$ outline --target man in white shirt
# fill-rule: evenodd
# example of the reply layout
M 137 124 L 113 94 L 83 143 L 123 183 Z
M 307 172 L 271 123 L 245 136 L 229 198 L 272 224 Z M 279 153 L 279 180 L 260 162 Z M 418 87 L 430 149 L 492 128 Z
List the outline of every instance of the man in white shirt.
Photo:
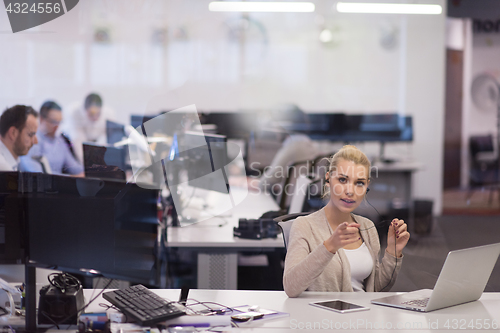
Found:
M 296 127 L 301 127 L 303 131 L 307 131 L 309 123 L 307 115 L 297 106 L 293 104 L 286 104 L 280 106 L 272 111 L 272 119 L 270 123 L 277 128 L 283 129 L 290 134 L 286 140 L 282 143 L 282 146 L 274 157 L 270 166 L 265 168 L 263 173 L 259 181 L 259 186 L 261 190 L 270 191 L 275 194 L 277 190 L 272 188 L 277 184 L 283 184 L 288 175 L 288 167 L 293 163 L 298 162 L 312 160 L 319 155 L 319 148 L 317 144 L 306 135 L 299 132 L 295 132 Z M 279 188 L 279 193 L 284 189 Z M 301 170 L 293 170 L 294 173 Z
M 106 120 L 114 120 L 114 112 L 110 109 L 103 106 L 102 98 L 98 94 L 92 93 L 85 98 L 83 106 L 73 107 L 70 112 L 67 123 L 63 125 L 63 132 L 69 136 L 72 141 L 75 154 L 80 163 L 83 163 L 83 142 L 93 142 L 101 144 L 105 144 L 107 142 L 106 133 Z
M 36 135 L 38 124 L 38 113 L 32 107 L 23 105 L 16 105 L 4 111 L 0 118 L 0 171 L 18 171 L 19 161 L 19 156 L 26 155 L 32 146 L 38 142 Z

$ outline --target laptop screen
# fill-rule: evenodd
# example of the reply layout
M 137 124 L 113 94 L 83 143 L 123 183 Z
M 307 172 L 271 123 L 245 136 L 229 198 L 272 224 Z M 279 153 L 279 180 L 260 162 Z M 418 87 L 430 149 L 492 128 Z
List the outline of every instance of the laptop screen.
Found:
M 98 145 L 97 144 L 83 143 L 85 176 L 89 177 L 104 178 L 121 179 L 125 180 L 126 178 L 125 174 L 126 166 L 126 152 L 124 147 L 118 147 Z

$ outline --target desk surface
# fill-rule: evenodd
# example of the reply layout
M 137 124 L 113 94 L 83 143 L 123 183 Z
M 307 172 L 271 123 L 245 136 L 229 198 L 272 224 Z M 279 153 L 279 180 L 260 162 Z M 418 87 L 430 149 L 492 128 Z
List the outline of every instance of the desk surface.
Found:
M 259 305 L 262 309 L 266 309 L 289 313 L 289 316 L 261 321 L 256 321 L 246 324 L 239 324 L 243 331 L 260 332 L 287 332 L 299 329 L 307 331 L 318 330 L 322 331 L 340 329 L 356 332 L 375 331 L 383 332 L 408 330 L 424 332 L 448 332 L 453 329 L 458 329 L 470 331 L 478 331 L 488 329 L 498 330 L 500 326 L 500 293 L 484 293 L 481 298 L 477 301 L 426 313 L 417 312 L 371 304 L 369 300 L 385 296 L 392 295 L 397 293 L 346 293 L 304 292 L 299 298 L 288 298 L 283 291 L 206 290 L 194 289 L 189 292 L 189 299 L 205 302 L 216 302 L 231 307 L 236 307 L 242 305 Z M 369 307 L 370 310 L 345 314 L 341 314 L 311 306 L 311 301 L 339 299 Z M 177 289 L 152 289 L 159 295 L 171 300 L 177 300 L 181 291 Z M 85 312 L 104 312 L 106 309 L 98 304 L 110 304 L 100 296 L 92 302 Z M 24 326 L 24 318 L 14 317 L 4 323 L 15 326 Z M 86 302 L 98 295 L 100 290 L 84 290 Z
M 189 294 L 189 299 L 214 302 L 233 307 L 244 305 L 258 305 L 264 309 L 270 309 L 289 313 L 290 316 L 260 322 L 255 321 L 241 327 L 268 329 L 277 329 L 285 331 L 292 329 L 320 330 L 331 329 L 345 329 L 362 331 L 367 330 L 391 330 L 399 328 L 406 330 L 433 331 L 440 330 L 447 331 L 454 329 L 478 330 L 488 325 L 492 328 L 500 328 L 500 293 L 484 293 L 479 301 L 464 304 L 427 313 L 423 313 L 371 304 L 369 300 L 397 293 L 342 293 L 306 292 L 297 298 L 288 298 L 283 291 L 245 291 L 223 290 L 206 290 L 192 289 Z M 365 311 L 341 314 L 311 306 L 307 303 L 314 301 L 336 299 L 336 298 L 369 307 L 370 311 Z M 170 290 L 153 290 L 163 297 L 173 300 L 177 300 L 181 290 Z M 101 297 L 92 303 L 88 311 L 102 311 L 98 304 L 105 302 Z M 85 290 L 86 299 L 90 299 L 92 292 L 95 296 L 98 291 Z
M 279 210 L 279 207 L 272 197 L 265 193 L 248 192 L 246 198 L 232 209 L 220 215 L 201 222 L 183 227 L 176 227 L 168 228 L 167 234 L 168 247 L 212 248 L 261 248 L 265 247 L 272 248 L 280 248 L 284 247 L 283 240 L 281 234 L 276 239 L 252 240 L 233 237 L 233 227 L 238 226 L 238 222 L 240 218 L 255 219 L 260 217 L 264 212 Z

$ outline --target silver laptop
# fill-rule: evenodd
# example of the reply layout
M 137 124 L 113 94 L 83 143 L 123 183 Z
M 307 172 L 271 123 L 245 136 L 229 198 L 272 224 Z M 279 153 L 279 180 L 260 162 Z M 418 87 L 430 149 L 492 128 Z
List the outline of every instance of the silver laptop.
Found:
M 375 304 L 395 307 L 417 311 L 427 312 L 468 302 L 474 301 L 480 298 L 488 281 L 497 260 L 500 254 L 500 243 L 493 244 L 449 252 L 440 274 L 433 290 L 427 289 L 372 300 L 371 303 Z

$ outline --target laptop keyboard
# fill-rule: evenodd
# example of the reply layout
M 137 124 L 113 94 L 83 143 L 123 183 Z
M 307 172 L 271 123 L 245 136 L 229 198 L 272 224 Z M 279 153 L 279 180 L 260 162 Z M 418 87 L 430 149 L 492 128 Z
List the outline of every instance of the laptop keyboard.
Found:
M 428 303 L 429 299 L 430 298 L 425 298 L 423 299 L 412 300 L 408 301 L 402 302 L 402 304 L 413 306 L 422 307 L 426 307 Z

